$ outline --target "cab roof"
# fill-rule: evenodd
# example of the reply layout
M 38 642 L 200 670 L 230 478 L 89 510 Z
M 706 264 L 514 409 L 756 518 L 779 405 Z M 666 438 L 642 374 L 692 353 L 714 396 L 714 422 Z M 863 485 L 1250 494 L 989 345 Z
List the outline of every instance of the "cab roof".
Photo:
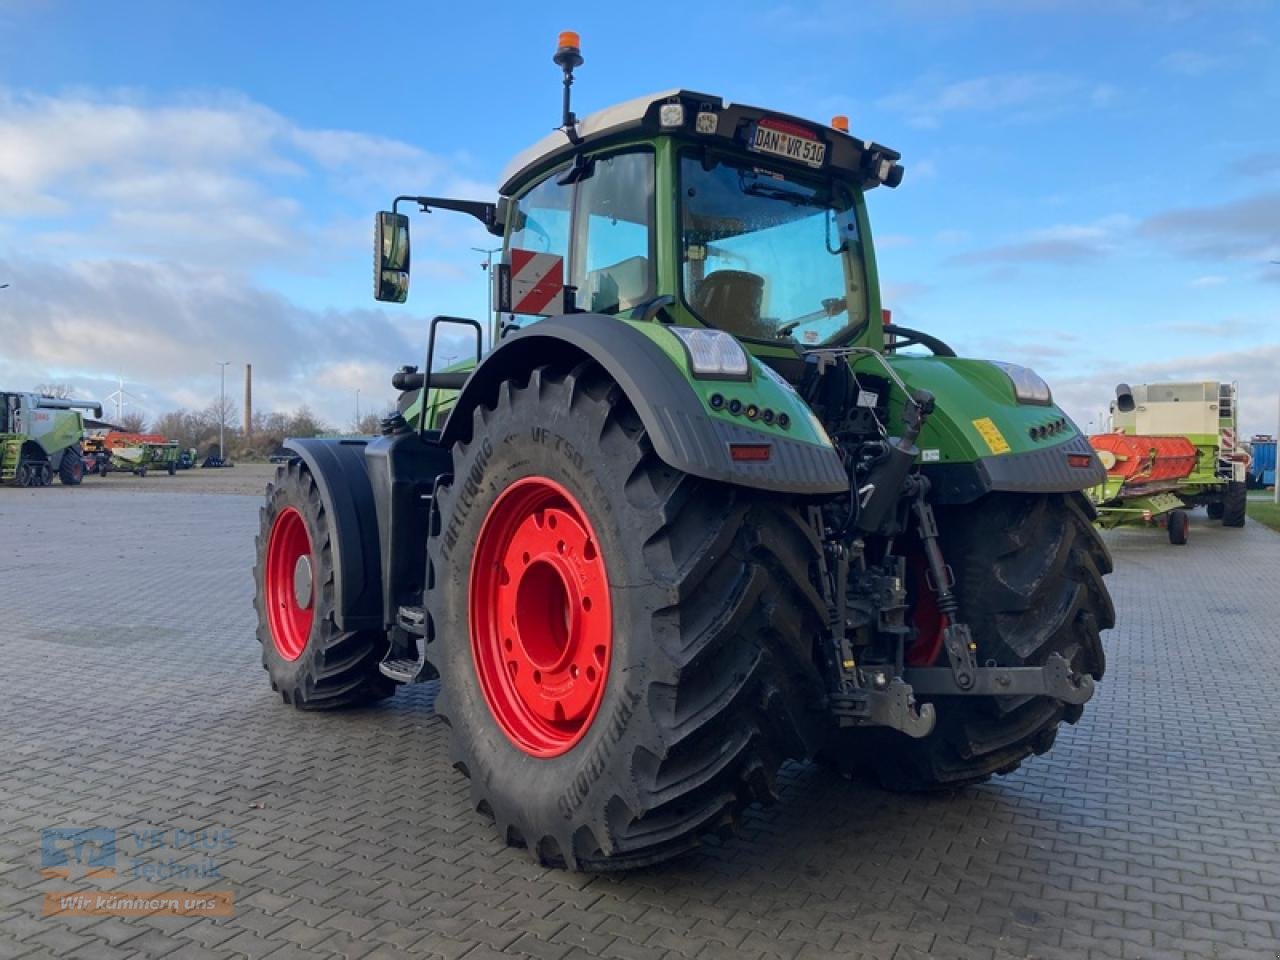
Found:
M 632 99 L 597 111 L 578 121 L 574 131 L 578 142 L 573 142 L 565 130 L 557 129 L 517 155 L 504 169 L 499 190 L 504 197 L 514 195 L 533 175 L 566 160 L 583 150 L 640 133 L 680 135 L 720 147 L 746 149 L 750 131 L 759 120 L 767 119 L 797 127 L 827 144 L 827 154 L 822 167 L 861 177 L 864 187 L 873 187 L 883 183 L 894 188 L 901 180 L 900 154 L 884 146 L 857 138 L 833 127 L 775 111 L 731 103 L 718 96 L 677 88 Z M 663 123 L 662 107 L 682 105 L 681 123 Z M 788 160 L 769 156 L 769 163 L 799 166 Z M 708 114 L 715 115 L 714 124 L 700 118 Z

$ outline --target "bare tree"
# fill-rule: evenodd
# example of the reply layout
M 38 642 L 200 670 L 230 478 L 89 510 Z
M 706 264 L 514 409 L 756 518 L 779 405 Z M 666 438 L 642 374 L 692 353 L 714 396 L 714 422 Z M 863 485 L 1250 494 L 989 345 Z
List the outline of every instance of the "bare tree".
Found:
M 135 411 L 131 411 L 122 415 L 119 421 L 116 425 L 120 428 L 122 432 L 131 433 L 144 433 L 146 430 L 146 420 L 143 414 Z
M 300 438 L 311 437 L 332 432 L 332 428 L 325 424 L 314 415 L 305 404 L 287 419 L 287 435 Z
M 36 392 L 44 396 L 54 397 L 60 399 L 70 399 L 74 397 L 75 390 L 70 384 L 49 382 L 47 383 L 39 383 L 34 388 Z

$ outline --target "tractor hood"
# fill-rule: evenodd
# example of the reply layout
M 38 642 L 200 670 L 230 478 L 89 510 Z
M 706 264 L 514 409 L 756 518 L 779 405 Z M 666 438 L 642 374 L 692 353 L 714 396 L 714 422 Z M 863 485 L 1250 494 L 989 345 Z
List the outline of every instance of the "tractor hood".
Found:
M 966 503 L 992 490 L 1019 492 L 1068 492 L 1084 490 L 1103 481 L 1106 473 L 1086 438 L 1070 418 L 1054 403 L 1020 402 L 1010 373 L 989 361 L 962 358 L 890 356 L 889 363 L 909 387 L 929 390 L 937 402 L 918 440 L 920 467 L 933 483 L 935 503 Z M 890 402 L 890 429 L 899 429 L 903 400 L 896 390 Z M 876 373 L 875 361 L 867 357 L 854 365 L 859 372 Z

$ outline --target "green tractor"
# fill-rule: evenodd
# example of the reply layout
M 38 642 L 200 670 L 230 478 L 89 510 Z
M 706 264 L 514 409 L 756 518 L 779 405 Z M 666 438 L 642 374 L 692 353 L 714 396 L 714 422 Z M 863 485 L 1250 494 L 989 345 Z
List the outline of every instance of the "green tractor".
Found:
M 64 485 L 79 485 L 85 474 L 81 446 L 84 429 L 82 410 L 92 411 L 95 417 L 101 417 L 101 407 L 98 403 L 45 396 L 36 393 L 0 392 L 0 484 L 27 487 L 49 486 L 56 475 Z
M 933 336 L 884 322 L 864 192 L 901 182 L 900 154 L 832 127 L 682 89 L 634 100 L 577 120 L 568 107 L 577 38 L 565 35 L 555 57 L 565 77 L 563 125 L 511 164 L 494 203 L 406 196 L 376 218 L 375 296 L 402 303 L 409 284 L 409 226 L 400 204 L 472 214 L 504 243 L 488 352 L 478 321 L 436 316 L 429 329 L 425 367 L 403 367 L 391 381 L 403 396 L 377 438 L 293 440 L 261 512 L 255 573 L 258 638 L 273 689 L 300 710 L 376 702 L 404 684 L 440 678 L 435 710 L 449 727 L 453 759 L 502 839 L 546 863 L 593 871 L 656 863 L 732 829 L 750 803 L 773 799 L 784 761 L 814 759 L 901 791 L 947 790 L 1009 772 L 1051 746 L 1061 722 L 1076 722 L 1105 668 L 1100 633 L 1114 624 L 1104 577 L 1112 567 L 1083 492 L 1106 476 L 1089 444 L 1029 369 L 960 357 Z M 436 371 L 437 335 L 455 324 L 476 339 L 476 361 Z

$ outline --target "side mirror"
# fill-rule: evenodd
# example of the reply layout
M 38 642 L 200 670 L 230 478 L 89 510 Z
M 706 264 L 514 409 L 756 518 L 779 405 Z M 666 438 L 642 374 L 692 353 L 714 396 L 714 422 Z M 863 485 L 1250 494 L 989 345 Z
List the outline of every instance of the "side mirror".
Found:
M 1115 405 L 1117 410 L 1124 413 L 1131 412 L 1135 409 L 1135 403 L 1131 388 L 1127 383 L 1122 383 L 1116 386 L 1116 400 Z
M 409 287 L 410 265 L 410 243 L 409 218 L 403 214 L 381 211 L 376 214 L 374 254 L 374 296 L 378 301 L 402 303 L 406 301 Z

